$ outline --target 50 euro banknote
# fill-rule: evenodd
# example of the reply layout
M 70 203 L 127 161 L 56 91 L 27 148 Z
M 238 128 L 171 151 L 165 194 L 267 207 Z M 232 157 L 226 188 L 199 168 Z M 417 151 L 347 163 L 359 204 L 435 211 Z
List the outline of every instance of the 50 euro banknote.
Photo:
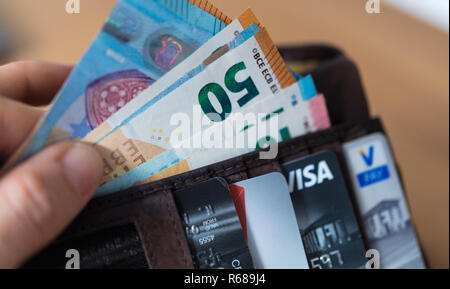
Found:
M 200 2 L 193 0 L 120 0 L 117 4 L 93 42 L 74 69 L 57 95 L 42 121 L 36 127 L 31 136 L 8 161 L 4 170 L 28 158 L 50 144 L 61 141 L 82 138 L 143 91 L 149 88 L 162 76 L 179 64 L 209 39 L 226 27 L 226 23 L 213 16 L 216 14 L 229 23 L 230 19 L 207 1 Z M 201 6 L 210 11 L 207 12 L 196 6 Z
M 239 17 L 234 20 L 224 29 L 210 39 L 182 62 L 182 64 L 178 65 L 159 79 L 151 86 L 125 105 L 122 109 L 113 114 L 101 124 L 90 132 L 83 140 L 95 143 L 113 131 L 116 130 L 127 123 L 142 112 L 147 108 L 177 88 L 183 83 L 196 75 L 200 70 L 195 68 L 200 66 L 217 50 L 223 46 L 232 42 L 235 38 L 252 24 L 261 27 L 261 24 L 251 10 L 247 9 Z M 254 26 L 246 32 L 251 33 L 256 32 Z
M 97 192 L 97 196 L 112 193 L 136 185 L 151 182 L 199 168 L 245 154 L 255 150 L 262 149 L 288 139 L 327 128 L 331 125 L 324 96 L 317 93 L 311 76 L 307 76 L 286 88 L 279 94 L 263 99 L 250 105 L 236 114 L 232 114 L 222 122 L 215 123 L 179 142 L 172 147 L 137 167 L 103 185 Z M 181 126 L 173 130 L 172 135 L 177 135 L 177 130 Z M 277 151 L 269 157 L 276 157 Z
M 271 96 L 281 94 L 282 90 L 297 82 L 282 59 L 277 49 L 267 33 L 266 29 L 262 28 L 252 36 L 236 47 L 224 46 L 210 57 L 211 61 L 204 67 L 202 71 L 157 102 L 147 108 L 128 123 L 96 143 L 96 147 L 104 158 L 105 165 L 104 184 L 139 166 L 167 150 L 171 149 L 170 135 L 172 130 L 170 120 L 174 114 L 181 112 L 186 113 L 191 120 L 193 116 L 192 107 L 197 104 L 202 108 L 202 113 L 208 116 L 213 114 L 219 118 L 209 120 L 210 123 L 223 121 L 229 113 L 241 111 L 245 107 Z

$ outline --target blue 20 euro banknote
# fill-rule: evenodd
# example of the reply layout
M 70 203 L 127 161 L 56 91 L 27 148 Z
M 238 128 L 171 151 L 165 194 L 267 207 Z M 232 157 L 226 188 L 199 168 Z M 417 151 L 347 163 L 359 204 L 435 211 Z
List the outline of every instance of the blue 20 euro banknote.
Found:
M 120 0 L 105 23 L 102 29 L 69 77 L 31 139 L 10 162 L 21 162 L 36 153 L 46 145 L 60 141 L 82 138 L 143 91 L 150 87 L 155 81 L 182 61 L 214 35 L 222 30 L 226 25 L 218 19 L 192 4 L 187 0 L 145 0 Z

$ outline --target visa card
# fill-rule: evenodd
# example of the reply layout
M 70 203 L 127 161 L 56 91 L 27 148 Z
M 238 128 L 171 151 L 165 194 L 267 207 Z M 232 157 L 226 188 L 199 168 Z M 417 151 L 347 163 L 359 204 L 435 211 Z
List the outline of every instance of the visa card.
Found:
M 391 150 L 385 136 L 381 133 L 375 133 L 344 144 L 343 150 L 350 172 L 360 216 L 363 221 L 364 231 L 370 248 L 378 250 L 380 257 L 380 268 L 390 269 L 397 268 L 426 268 L 416 235 L 412 225 L 409 211 L 401 183 L 394 162 Z
M 185 230 L 186 235 L 193 258 L 195 267 L 201 269 L 254 269 L 251 257 L 228 186 L 225 180 L 220 178 L 211 178 L 213 179 L 194 184 L 184 189 L 173 192 L 175 199 Z
M 364 268 L 367 261 L 365 257 L 365 248 L 362 238 L 337 157 L 332 151 L 324 151 L 315 154 L 300 158 L 282 165 L 284 175 L 288 181 L 289 189 L 298 224 L 308 259 L 310 268 L 317 269 Z
M 308 263 L 296 219 L 289 192 L 287 183 L 282 174 L 278 173 L 271 173 L 229 185 L 231 194 L 235 203 L 236 207 L 248 244 L 255 268 L 260 269 L 277 269 L 284 268 L 309 269 Z

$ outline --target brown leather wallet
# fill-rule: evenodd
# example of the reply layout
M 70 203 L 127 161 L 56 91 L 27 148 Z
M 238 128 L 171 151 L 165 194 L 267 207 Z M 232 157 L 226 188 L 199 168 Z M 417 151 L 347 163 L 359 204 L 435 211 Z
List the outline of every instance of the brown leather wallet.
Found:
M 81 253 L 81 268 L 194 268 L 185 233 L 173 196 L 173 192 L 195 183 L 215 177 L 221 177 L 229 183 L 233 183 L 250 178 L 272 172 L 281 172 L 280 164 L 321 150 L 330 150 L 338 154 L 342 166 L 346 166 L 341 153 L 343 143 L 374 132 L 385 132 L 379 119 L 370 117 L 366 99 L 357 68 L 353 62 L 339 50 L 333 47 L 322 45 L 308 45 L 304 46 L 281 48 L 280 51 L 286 62 L 314 63 L 298 73 L 312 75 L 318 91 L 325 94 L 332 127 L 325 130 L 288 140 L 279 144 L 279 152 L 276 158 L 271 160 L 259 160 L 259 152 L 254 152 L 169 178 L 135 187 L 106 196 L 93 199 L 85 209 L 69 227 L 54 243 L 30 260 L 24 267 L 64 268 L 66 260 L 65 254 L 68 249 L 75 248 Z M 342 167 L 343 171 L 349 184 L 349 176 L 346 168 Z

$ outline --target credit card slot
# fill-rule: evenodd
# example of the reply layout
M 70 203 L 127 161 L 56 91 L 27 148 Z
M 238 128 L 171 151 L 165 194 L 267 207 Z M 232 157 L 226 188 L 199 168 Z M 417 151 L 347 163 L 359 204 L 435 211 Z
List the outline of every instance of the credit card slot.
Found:
M 77 258 L 71 250 L 76 250 L 79 257 L 79 268 L 88 269 L 111 268 L 109 269 L 126 268 L 143 269 L 148 268 L 148 266 L 141 240 L 137 230 L 133 223 L 128 223 L 122 225 L 101 229 L 82 236 L 66 240 L 55 245 L 45 250 L 25 265 L 25 268 L 31 268 L 35 267 L 44 268 L 78 268 L 77 261 L 73 258 Z M 70 255 L 66 255 L 68 251 Z
M 84 212 L 77 219 L 52 245 L 34 257 L 25 267 L 63 268 L 69 259 L 65 255 L 68 249 L 77 249 L 80 255 L 81 268 L 193 268 L 192 260 L 171 192 L 167 190 L 159 190 L 144 195 L 132 202 L 121 202 L 97 211 L 93 211 L 88 214 Z
M 173 197 L 172 192 L 168 190 L 164 190 L 149 195 L 140 202 L 142 206 L 135 218 L 137 226 L 139 230 L 150 266 L 155 269 L 170 268 L 176 269 L 185 268 L 193 268 L 192 258 L 188 247 L 187 242 L 178 212 Z

